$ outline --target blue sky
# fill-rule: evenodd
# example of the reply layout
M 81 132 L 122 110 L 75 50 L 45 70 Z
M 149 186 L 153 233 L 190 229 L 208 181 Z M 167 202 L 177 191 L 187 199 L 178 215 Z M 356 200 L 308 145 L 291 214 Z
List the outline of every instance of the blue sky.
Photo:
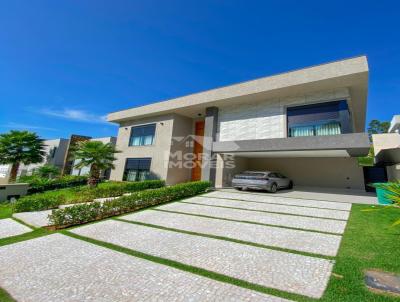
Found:
M 96 137 L 116 135 L 117 127 L 105 122 L 103 117 L 110 112 L 281 72 L 363 54 L 368 56 L 370 68 L 370 81 L 367 119 L 389 120 L 393 114 L 399 113 L 400 91 L 400 5 L 398 1 L 167 1 L 99 1 L 25 1 L 0 1 L 0 133 L 15 129 L 25 129 L 37 132 L 45 138 L 67 137 L 73 133 Z

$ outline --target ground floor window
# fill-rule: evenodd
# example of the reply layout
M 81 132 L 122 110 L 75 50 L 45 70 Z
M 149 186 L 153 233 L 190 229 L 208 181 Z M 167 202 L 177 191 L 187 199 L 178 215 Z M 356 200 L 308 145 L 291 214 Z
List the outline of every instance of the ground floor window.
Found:
M 129 181 L 140 181 L 150 179 L 150 174 L 151 158 L 129 158 L 126 160 L 126 164 L 124 174 L 124 180 Z

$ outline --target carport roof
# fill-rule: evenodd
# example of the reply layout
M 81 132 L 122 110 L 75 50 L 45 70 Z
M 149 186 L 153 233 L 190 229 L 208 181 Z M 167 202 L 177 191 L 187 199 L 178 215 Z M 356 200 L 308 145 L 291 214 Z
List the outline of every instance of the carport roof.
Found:
M 376 156 L 376 163 L 378 164 L 387 165 L 391 165 L 400 163 L 400 148 L 393 148 L 389 149 L 385 149 L 380 151 Z

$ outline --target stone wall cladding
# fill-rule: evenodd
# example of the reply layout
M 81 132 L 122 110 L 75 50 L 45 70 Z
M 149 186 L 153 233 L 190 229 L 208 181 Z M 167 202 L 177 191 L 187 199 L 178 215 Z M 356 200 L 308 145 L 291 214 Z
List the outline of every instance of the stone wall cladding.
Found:
M 286 137 L 286 106 L 302 105 L 319 102 L 336 100 L 349 98 L 349 90 L 346 88 L 329 91 L 325 91 L 312 93 L 306 95 L 295 97 L 289 97 L 270 99 L 257 102 L 250 104 L 235 105 L 220 107 L 218 131 L 219 131 L 219 141 L 228 141 L 252 139 L 260 139 L 281 138 Z

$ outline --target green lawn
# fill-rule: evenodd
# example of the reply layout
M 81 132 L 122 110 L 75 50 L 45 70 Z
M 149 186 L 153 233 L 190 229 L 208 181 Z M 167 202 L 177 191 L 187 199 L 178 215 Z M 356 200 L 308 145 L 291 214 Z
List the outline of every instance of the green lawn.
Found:
M 365 288 L 363 271 L 367 269 L 377 269 L 400 274 L 400 227 L 391 227 L 391 224 L 400 218 L 400 208 L 390 208 L 377 211 L 362 211 L 373 207 L 364 205 L 353 205 L 351 214 L 341 245 L 333 272 L 338 275 L 343 276 L 343 278 L 332 276 L 326 293 L 321 301 L 347 301 L 351 302 L 358 301 L 400 301 L 400 297 L 380 295 L 372 293 Z
M 10 203 L 0 203 L 0 219 L 8 218 L 12 216 L 12 211 L 13 213 L 12 207 Z

